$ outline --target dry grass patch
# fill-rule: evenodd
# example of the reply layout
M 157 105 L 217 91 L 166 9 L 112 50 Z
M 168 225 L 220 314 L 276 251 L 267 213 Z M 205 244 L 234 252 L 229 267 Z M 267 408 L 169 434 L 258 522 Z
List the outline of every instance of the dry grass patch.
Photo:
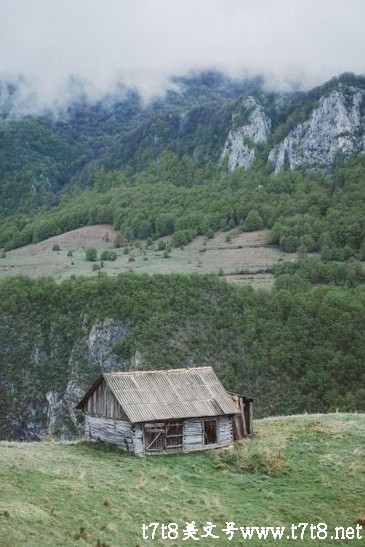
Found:
M 115 261 L 103 261 L 102 271 L 111 276 L 132 271 L 151 274 L 198 273 L 204 274 L 211 273 L 220 274 L 229 282 L 236 284 L 251 284 L 259 286 L 271 286 L 275 277 L 265 271 L 276 262 L 282 260 L 292 260 L 295 255 L 283 252 L 274 246 L 267 245 L 268 229 L 247 233 L 234 230 L 225 233 L 218 233 L 211 239 L 200 236 L 182 248 L 173 248 L 167 259 L 164 255 L 164 251 L 158 251 L 158 241 L 147 247 L 144 241 L 131 243 L 125 248 L 115 249 L 117 256 Z M 0 277 L 21 273 L 33 277 L 51 276 L 59 281 L 73 275 L 98 275 L 98 271 L 92 271 L 93 263 L 101 268 L 99 261 L 102 251 L 111 251 L 116 233 L 111 225 L 104 224 L 81 228 L 48 239 L 39 243 L 26 246 L 9 252 L 0 264 Z M 98 253 L 98 262 L 92 263 L 85 260 L 85 250 L 90 247 L 96 248 Z M 169 243 L 169 238 L 161 238 L 165 243 Z M 134 258 L 133 262 L 129 262 L 131 254 Z

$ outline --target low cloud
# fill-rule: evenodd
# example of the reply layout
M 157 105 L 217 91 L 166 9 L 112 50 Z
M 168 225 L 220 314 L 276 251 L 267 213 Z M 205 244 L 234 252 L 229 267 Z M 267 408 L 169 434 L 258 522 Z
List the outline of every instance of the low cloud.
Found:
M 3 80 L 16 80 L 22 75 L 18 101 L 25 110 L 40 105 L 55 105 L 59 107 L 79 93 L 94 99 L 116 90 L 119 82 L 138 88 L 146 98 L 166 90 L 171 75 L 181 75 L 193 70 L 217 69 L 235 77 L 264 74 L 275 87 L 282 88 L 294 83 L 310 87 L 344 71 L 365 73 L 365 34 L 362 29 L 365 18 L 365 2 L 360 0 L 231 0 L 33 0 L 3 0 L 0 27 L 0 74 Z

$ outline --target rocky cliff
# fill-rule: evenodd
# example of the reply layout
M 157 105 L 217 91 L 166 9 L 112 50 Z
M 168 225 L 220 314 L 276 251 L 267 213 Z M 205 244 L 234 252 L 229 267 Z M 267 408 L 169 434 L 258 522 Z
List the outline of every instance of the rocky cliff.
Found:
M 124 370 L 124 361 L 113 352 L 113 344 L 122 341 L 128 332 L 128 326 L 120 320 L 106 318 L 94 322 L 90 328 L 84 325 L 73 339 L 72 344 L 68 344 L 65 338 L 59 332 L 59 325 L 52 325 L 50 340 L 46 329 L 40 324 L 33 326 L 32 332 L 19 337 L 18 343 L 22 356 L 18 355 L 13 345 L 14 335 L 10 328 L 1 341 L 1 354 L 7 358 L 8 366 L 3 367 L 0 389 L 4 398 L 2 402 L 6 408 L 3 426 L 6 431 L 0 431 L 0 437 L 18 440 L 40 440 L 46 437 L 55 435 L 62 439 L 69 439 L 80 430 L 80 421 L 75 413 L 75 406 L 98 373 L 111 370 Z M 1 331 L 4 335 L 4 325 L 0 324 Z
M 336 158 L 341 158 L 365 151 L 365 130 L 364 103 L 365 91 L 358 89 L 345 89 L 341 91 L 334 91 L 328 95 L 321 97 L 318 107 L 314 109 L 306 121 L 298 125 L 277 145 L 270 152 L 268 158 L 276 173 L 287 167 L 294 169 L 306 166 L 322 169 L 329 169 L 335 162 Z
M 339 160 L 365 151 L 365 90 L 359 87 L 347 86 L 340 83 L 333 89 L 322 94 L 315 100 L 302 100 L 301 108 L 308 111 L 303 122 L 295 123 L 297 116 L 295 101 L 288 108 L 289 98 L 281 101 L 281 107 L 276 107 L 275 120 L 270 118 L 264 106 L 251 96 L 245 99 L 240 110 L 232 115 L 232 127 L 227 137 L 222 154 L 222 159 L 226 158 L 230 172 L 241 166 L 245 169 L 252 167 L 256 155 L 257 145 L 267 144 L 265 151 L 267 161 L 276 174 L 286 168 L 294 170 L 305 167 L 328 170 Z M 244 122 L 237 127 L 237 119 L 242 117 L 242 111 L 246 114 Z
M 225 143 L 222 155 L 222 159 L 227 158 L 229 171 L 232 171 L 238 167 L 242 167 L 246 169 L 252 166 L 255 158 L 255 146 L 266 142 L 271 130 L 271 121 L 260 104 L 250 95 L 243 101 L 240 113 L 234 113 L 232 117 L 232 128 L 229 133 Z M 247 120 L 243 124 L 239 124 L 238 119 L 243 117 Z

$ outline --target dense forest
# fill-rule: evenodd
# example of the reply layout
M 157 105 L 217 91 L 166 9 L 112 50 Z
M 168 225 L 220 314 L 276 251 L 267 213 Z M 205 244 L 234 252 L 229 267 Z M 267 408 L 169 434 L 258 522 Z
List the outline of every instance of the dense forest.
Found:
M 86 390 L 102 365 L 87 359 L 83 341 L 95 324 L 106 319 L 118 321 L 125 327 L 124 334 L 114 341 L 111 350 L 121 368 L 137 366 L 150 369 L 209 364 L 214 366 L 226 388 L 254 396 L 256 416 L 305 412 L 322 412 L 340 410 L 365 410 L 365 372 L 363 368 L 365 315 L 365 295 L 364 284 L 351 288 L 311 284 L 298 276 L 284 274 L 279 276 L 272 291 L 232 286 L 214 276 L 149 276 L 129 274 L 112 278 L 102 275 L 95 278 L 72 278 L 60 284 L 48 279 L 33 280 L 23 277 L 8 278 L 0 283 L 0 326 L 2 334 L 0 349 L 2 368 L 0 408 L 1 438 L 11 437 L 24 422 L 31 422 L 35 431 L 48 419 L 43 412 L 46 392 L 54 392 L 63 395 L 71 378 Z
M 365 156 L 355 156 L 338 165 L 334 171 L 328 174 L 312 171 L 297 172 L 289 171 L 273 176 L 258 168 L 245 171 L 240 169 L 220 177 L 217 167 L 210 164 L 199 168 L 190 157 L 185 156 L 180 160 L 173 153 L 164 153 L 159 163 L 152 165 L 140 173 L 128 176 L 123 171 L 107 171 L 95 167 L 90 174 L 89 188 L 82 190 L 76 182 L 70 192 L 61 197 L 58 206 L 36 214 L 29 220 L 29 214 L 19 214 L 8 217 L 0 223 L 0 245 L 6 250 L 37 242 L 52 236 L 90 224 L 111 223 L 120 233 L 119 246 L 135 239 L 146 240 L 171 235 L 171 245 L 182 246 L 199 235 L 210 236 L 216 232 L 238 227 L 247 232 L 265 227 L 271 229 L 271 243 L 278 244 L 284 251 L 306 253 L 318 252 L 324 260 L 344 261 L 352 257 L 364 261 L 365 254 Z

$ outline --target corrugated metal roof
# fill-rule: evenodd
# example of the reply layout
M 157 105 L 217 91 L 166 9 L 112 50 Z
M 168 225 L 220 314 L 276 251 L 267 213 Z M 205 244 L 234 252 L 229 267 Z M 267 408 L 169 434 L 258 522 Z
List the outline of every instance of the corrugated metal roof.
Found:
M 160 420 L 190 418 L 204 416 L 209 417 L 230 414 L 235 414 L 239 412 L 211 367 L 198 367 L 198 368 L 151 371 L 118 372 L 104 373 L 102 376 L 132 423 Z M 89 390 L 78 406 L 80 408 L 93 390 Z

